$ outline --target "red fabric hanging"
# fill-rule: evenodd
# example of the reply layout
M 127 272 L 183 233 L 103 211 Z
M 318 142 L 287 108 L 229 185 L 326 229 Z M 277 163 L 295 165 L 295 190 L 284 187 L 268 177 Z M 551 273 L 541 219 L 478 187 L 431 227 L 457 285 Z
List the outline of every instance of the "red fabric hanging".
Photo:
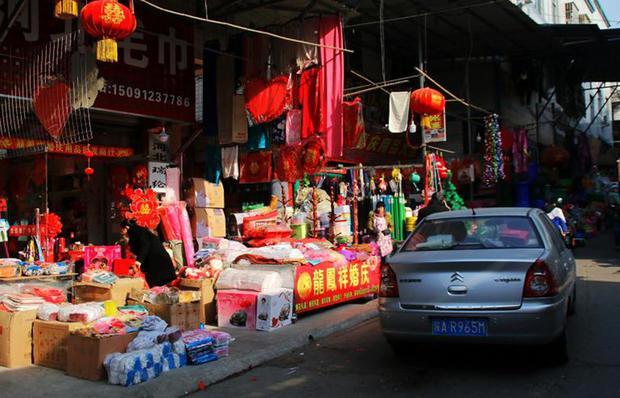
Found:
M 318 173 L 324 165 L 326 160 L 325 155 L 325 150 L 323 142 L 317 135 L 306 140 L 302 145 L 302 156 L 301 161 L 303 172 L 310 174 Z
M 260 183 L 271 182 L 272 176 L 272 151 L 262 151 L 260 152 L 252 152 L 244 154 L 240 156 L 240 183 Z
M 301 145 L 290 145 L 281 147 L 278 158 L 278 162 L 276 172 L 277 172 L 277 176 L 280 181 L 294 182 L 304 177 L 301 162 Z
M 285 111 L 287 89 L 288 77 L 284 76 L 279 76 L 268 82 L 262 79 L 251 79 L 246 82 L 245 93 L 246 108 L 250 113 L 254 120 L 259 123 L 264 123 L 272 121 L 279 117 Z
M 302 130 L 301 135 L 302 139 L 307 138 L 319 133 L 321 116 L 320 118 L 320 100 L 321 96 L 319 91 L 318 76 L 319 68 L 311 68 L 302 72 L 300 81 L 299 92 L 299 100 L 302 107 Z
M 356 147 L 360 136 L 365 132 L 365 126 L 363 116 L 363 107 L 361 98 L 357 97 L 355 100 L 347 102 L 343 102 L 344 135 L 344 148 L 352 148 Z

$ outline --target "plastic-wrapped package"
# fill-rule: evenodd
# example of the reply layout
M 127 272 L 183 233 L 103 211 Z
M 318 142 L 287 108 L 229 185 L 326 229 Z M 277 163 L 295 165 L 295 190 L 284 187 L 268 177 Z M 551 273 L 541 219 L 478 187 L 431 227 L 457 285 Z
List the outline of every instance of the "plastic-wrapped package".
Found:
M 88 323 L 96 320 L 100 318 L 105 314 L 101 303 L 91 302 L 92 303 L 87 303 L 75 305 L 68 305 L 60 307 L 58 314 L 58 320 L 64 322 L 83 322 Z
M 108 373 L 108 380 L 110 384 L 129 386 L 141 383 L 157 377 L 163 372 L 182 367 L 186 365 L 187 359 L 185 355 L 174 352 L 171 344 L 167 342 L 148 349 L 124 353 L 116 353 L 108 355 L 104 361 L 104 365 Z
M 280 289 L 283 283 L 282 278 L 279 273 L 271 271 L 249 270 L 240 270 L 229 268 L 222 271 L 216 283 L 216 290 L 247 290 L 260 292 Z
M 49 321 L 56 321 L 58 317 L 59 308 L 56 304 L 47 303 L 39 306 L 37 313 L 37 318 L 42 320 Z

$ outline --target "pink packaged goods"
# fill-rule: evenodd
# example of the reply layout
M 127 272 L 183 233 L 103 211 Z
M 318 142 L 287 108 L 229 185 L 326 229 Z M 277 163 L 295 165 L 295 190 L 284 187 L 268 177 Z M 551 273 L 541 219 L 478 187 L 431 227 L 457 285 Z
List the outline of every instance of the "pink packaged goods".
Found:
M 93 270 L 102 270 L 111 272 L 114 260 L 121 258 L 121 248 L 118 244 L 114 246 L 87 246 L 84 250 L 84 271 L 87 272 Z
M 218 327 L 228 327 L 243 328 L 251 330 L 256 330 L 256 309 L 258 292 L 231 290 L 220 290 L 217 294 L 217 303 Z

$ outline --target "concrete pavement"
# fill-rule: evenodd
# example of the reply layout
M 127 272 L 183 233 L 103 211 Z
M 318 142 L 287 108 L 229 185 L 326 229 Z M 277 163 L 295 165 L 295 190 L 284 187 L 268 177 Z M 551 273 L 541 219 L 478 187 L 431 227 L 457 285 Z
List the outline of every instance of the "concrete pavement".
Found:
M 338 397 L 477 397 L 545 397 L 579 397 L 620 398 L 620 256 L 613 248 L 612 236 L 603 236 L 589 242 L 587 247 L 576 249 L 575 254 L 578 259 L 578 293 L 577 314 L 569 320 L 570 361 L 562 366 L 550 366 L 544 357 L 544 351 L 536 348 L 465 346 L 432 346 L 414 351 L 405 359 L 398 359 L 382 337 L 377 319 L 373 319 L 357 326 L 306 346 L 255 369 L 207 388 L 206 392 L 196 394 L 197 397 L 293 397 L 297 396 Z
M 79 397 L 100 398 L 127 397 L 166 397 L 181 397 L 198 390 L 200 385 L 209 385 L 258 366 L 265 362 L 286 354 L 305 345 L 310 341 L 326 337 L 333 333 L 347 329 L 376 316 L 376 301 L 347 304 L 302 317 L 298 322 L 288 327 L 271 332 L 227 330 L 237 340 L 231 344 L 230 357 L 199 366 L 189 366 L 166 373 L 155 379 L 139 385 L 128 388 L 110 385 L 105 382 L 92 382 L 67 376 L 62 372 L 47 368 L 34 366 L 15 370 L 0 368 L 0 397 L 6 398 L 47 397 Z

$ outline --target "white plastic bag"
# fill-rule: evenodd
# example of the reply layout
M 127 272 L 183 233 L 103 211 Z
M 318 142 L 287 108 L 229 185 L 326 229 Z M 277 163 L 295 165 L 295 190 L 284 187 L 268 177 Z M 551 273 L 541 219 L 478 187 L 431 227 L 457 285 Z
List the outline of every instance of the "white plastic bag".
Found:
M 283 283 L 282 278 L 277 272 L 256 270 L 239 270 L 237 269 L 229 268 L 222 271 L 216 283 L 216 289 L 221 290 L 226 290 L 230 289 L 239 290 L 247 290 L 260 292 L 280 289 Z
M 37 312 L 37 318 L 41 320 L 48 321 L 52 321 L 57 320 L 58 315 L 60 307 L 56 305 L 50 303 L 46 303 L 39 306 Z

